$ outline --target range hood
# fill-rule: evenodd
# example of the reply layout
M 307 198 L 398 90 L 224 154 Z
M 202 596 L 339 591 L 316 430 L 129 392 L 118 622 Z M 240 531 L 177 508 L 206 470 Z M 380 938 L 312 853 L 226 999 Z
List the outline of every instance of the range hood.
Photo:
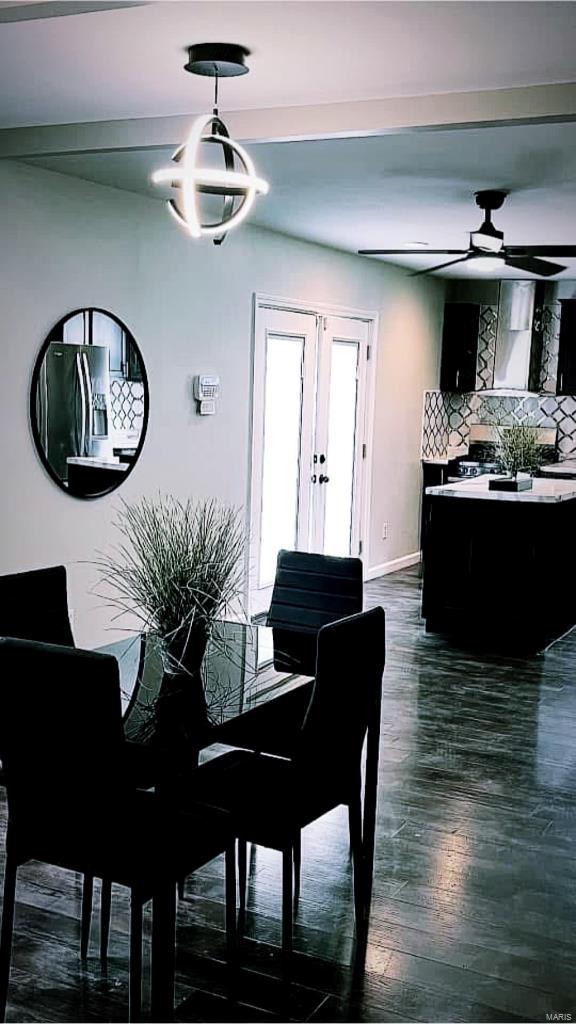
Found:
M 516 391 L 538 390 L 539 364 L 541 353 L 541 342 L 534 328 L 534 314 L 536 306 L 536 290 L 537 282 L 528 280 L 524 281 L 500 281 L 493 389 Z

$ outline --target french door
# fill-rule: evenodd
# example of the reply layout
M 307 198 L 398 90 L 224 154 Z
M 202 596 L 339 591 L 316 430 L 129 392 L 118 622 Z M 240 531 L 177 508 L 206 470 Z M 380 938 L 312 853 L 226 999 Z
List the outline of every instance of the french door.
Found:
M 366 399 L 369 362 L 369 321 L 358 318 L 314 314 L 261 305 L 258 309 L 256 329 L 253 434 L 251 590 L 252 611 L 268 606 L 279 548 L 321 552 L 334 555 L 356 555 L 362 552 L 362 524 L 366 498 Z

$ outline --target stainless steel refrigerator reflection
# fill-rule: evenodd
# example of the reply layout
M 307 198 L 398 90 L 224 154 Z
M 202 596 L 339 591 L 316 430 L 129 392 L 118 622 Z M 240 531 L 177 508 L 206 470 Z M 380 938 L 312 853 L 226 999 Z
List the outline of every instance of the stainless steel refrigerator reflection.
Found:
M 76 345 L 52 342 L 48 347 L 41 371 L 37 399 L 37 419 L 45 455 L 53 470 L 63 481 L 68 479 L 67 459 L 71 457 L 109 457 L 113 454 L 110 436 L 110 379 L 108 346 Z

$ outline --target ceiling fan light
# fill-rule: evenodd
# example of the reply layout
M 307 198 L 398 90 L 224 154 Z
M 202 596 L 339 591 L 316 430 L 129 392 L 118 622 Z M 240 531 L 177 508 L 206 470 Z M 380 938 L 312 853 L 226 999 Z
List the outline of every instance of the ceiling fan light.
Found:
M 488 273 L 500 270 L 505 265 L 504 262 L 503 257 L 495 255 L 490 257 L 489 255 L 475 257 L 469 260 L 469 267 L 482 273 Z

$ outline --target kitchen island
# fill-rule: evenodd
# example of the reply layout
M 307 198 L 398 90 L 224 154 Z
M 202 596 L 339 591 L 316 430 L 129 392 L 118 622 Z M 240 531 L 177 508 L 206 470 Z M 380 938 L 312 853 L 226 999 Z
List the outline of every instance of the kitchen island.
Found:
M 514 493 L 489 489 L 487 475 L 472 480 L 427 488 L 426 523 L 424 552 L 423 613 L 428 631 L 446 632 L 477 641 L 486 647 L 520 650 L 541 650 L 576 624 L 576 480 L 535 479 L 531 490 Z

